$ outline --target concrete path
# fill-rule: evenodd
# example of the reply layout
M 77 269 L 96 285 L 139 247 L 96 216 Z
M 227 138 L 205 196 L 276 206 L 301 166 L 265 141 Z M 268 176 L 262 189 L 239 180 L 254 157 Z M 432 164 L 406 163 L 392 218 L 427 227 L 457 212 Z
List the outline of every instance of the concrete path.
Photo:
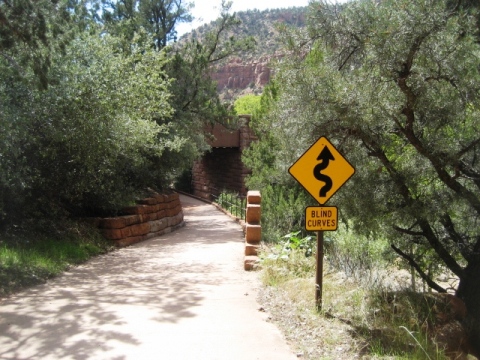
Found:
M 266 321 L 266 314 L 258 311 L 259 306 L 256 300 L 257 274 L 243 271 L 243 237 L 241 227 L 214 207 L 181 195 L 185 216 L 186 226 L 174 232 L 94 259 L 41 286 L 35 287 L 0 302 L 0 359 L 137 359 L 172 359 L 241 360 L 260 359 L 270 360 L 295 359 L 276 326 Z

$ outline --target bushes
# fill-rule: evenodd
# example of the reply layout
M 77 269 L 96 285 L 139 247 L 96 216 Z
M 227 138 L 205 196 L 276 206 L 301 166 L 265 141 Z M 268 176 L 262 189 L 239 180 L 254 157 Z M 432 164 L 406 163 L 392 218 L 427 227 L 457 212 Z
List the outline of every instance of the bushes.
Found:
M 306 202 L 305 195 L 301 194 L 301 190 L 295 187 L 290 188 L 286 186 L 274 185 L 267 185 L 261 189 L 262 199 L 262 216 L 261 220 L 262 228 L 262 239 L 268 242 L 277 242 L 287 233 L 298 231 L 303 229 L 304 225 L 304 211 Z
M 152 119 L 171 117 L 171 108 L 168 103 L 168 91 L 169 81 L 161 69 L 166 62 L 163 53 L 149 51 L 140 43 L 132 45 L 132 52 L 128 54 L 119 51 L 119 40 L 106 36 L 84 36 L 73 42 L 67 49 L 65 56 L 55 58 L 51 70 L 51 85 L 45 90 L 36 90 L 27 77 L 20 80 L 1 62 L 0 108 L 2 112 L 0 123 L 0 221 L 26 215 L 43 216 L 63 214 L 84 215 L 109 212 L 134 200 L 136 196 L 148 186 L 167 186 L 171 169 L 164 166 L 162 161 L 168 152 L 175 154 L 186 141 L 173 133 L 171 125 L 160 125 Z
M 327 232 L 325 236 L 325 253 L 329 264 L 339 271 L 341 271 L 358 282 L 371 287 L 383 286 L 382 281 L 385 274 L 385 270 L 388 266 L 388 261 L 393 259 L 393 255 L 388 251 L 390 250 L 389 243 L 385 239 L 362 236 L 349 231 L 346 225 L 342 223 L 337 231 L 333 232 Z

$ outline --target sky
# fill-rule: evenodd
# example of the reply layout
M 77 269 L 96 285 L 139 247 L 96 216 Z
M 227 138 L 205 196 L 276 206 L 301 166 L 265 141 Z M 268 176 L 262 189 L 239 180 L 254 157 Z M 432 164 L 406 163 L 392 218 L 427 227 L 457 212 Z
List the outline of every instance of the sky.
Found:
M 216 19 L 220 16 L 221 0 L 191 0 L 188 2 L 193 2 L 195 5 L 191 12 L 196 19 L 193 23 L 187 24 L 179 24 L 177 27 L 178 35 L 181 35 L 204 24 Z M 257 9 L 259 10 L 263 10 L 271 8 L 282 8 L 308 6 L 309 0 L 233 0 L 233 3 L 231 11 L 234 12 Z

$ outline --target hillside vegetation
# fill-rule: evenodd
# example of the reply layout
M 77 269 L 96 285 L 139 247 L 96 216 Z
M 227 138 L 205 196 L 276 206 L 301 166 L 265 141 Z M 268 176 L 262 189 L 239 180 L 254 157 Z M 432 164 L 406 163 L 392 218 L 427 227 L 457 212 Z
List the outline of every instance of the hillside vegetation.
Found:
M 235 14 L 238 20 L 238 26 L 232 31 L 224 33 L 225 37 L 235 37 L 252 38 L 255 44 L 254 48 L 238 52 L 234 56 L 216 62 L 211 68 L 212 79 L 217 83 L 217 90 L 221 99 L 230 102 L 246 94 L 261 94 L 265 85 L 267 84 L 271 77 L 274 62 L 282 58 L 285 54 L 284 38 L 282 38 L 282 33 L 286 28 L 303 29 L 306 25 L 307 7 L 294 7 L 285 9 L 252 10 L 239 12 Z M 194 40 L 202 41 L 217 23 L 213 20 L 211 23 L 203 25 L 189 33 L 182 36 L 179 40 L 179 44 Z
M 284 51 L 284 47 L 279 38 L 279 27 L 285 26 L 297 28 L 304 28 L 306 25 L 307 7 L 293 7 L 285 9 L 249 10 L 235 13 L 240 23 L 234 30 L 226 34 L 227 36 L 244 37 L 251 36 L 255 39 L 256 45 L 254 49 L 238 53 L 235 55 L 243 60 L 250 60 L 272 55 L 279 51 Z M 202 39 L 214 27 L 216 22 L 213 21 L 208 24 L 204 24 L 191 32 L 182 36 L 178 41 L 181 42 L 190 39 Z

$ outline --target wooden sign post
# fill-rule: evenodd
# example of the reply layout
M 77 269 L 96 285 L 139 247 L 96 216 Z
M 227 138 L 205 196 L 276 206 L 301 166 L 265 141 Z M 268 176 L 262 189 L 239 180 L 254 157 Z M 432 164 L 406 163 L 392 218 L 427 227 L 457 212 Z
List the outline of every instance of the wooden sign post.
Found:
M 321 136 L 289 169 L 289 173 L 317 200 L 320 205 L 324 205 L 336 192 L 355 172 L 354 168 L 338 151 L 330 142 L 327 138 Z M 324 231 L 332 231 L 337 230 L 338 222 L 338 212 L 336 207 L 331 207 L 320 206 L 316 207 L 307 207 L 305 217 L 307 231 L 317 231 L 317 254 L 316 285 L 315 298 L 317 310 L 321 310 L 322 306 L 323 270 L 324 248 Z

